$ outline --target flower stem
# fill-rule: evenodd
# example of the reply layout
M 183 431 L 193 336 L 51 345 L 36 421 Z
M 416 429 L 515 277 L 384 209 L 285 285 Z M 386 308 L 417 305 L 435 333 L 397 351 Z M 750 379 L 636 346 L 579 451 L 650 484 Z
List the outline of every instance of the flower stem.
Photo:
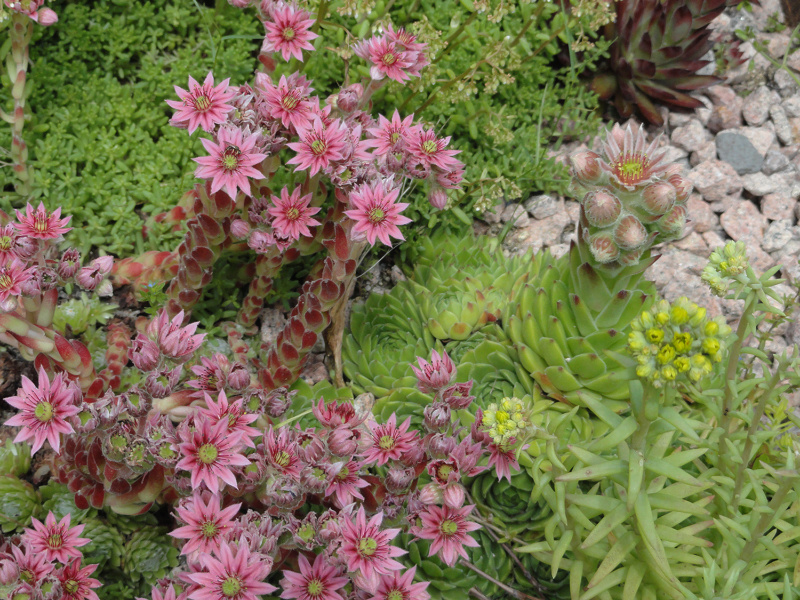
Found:
M 14 106 L 13 114 L 11 116 L 12 131 L 11 154 L 13 168 L 18 180 L 15 186 L 16 192 L 23 196 L 29 196 L 32 191 L 32 183 L 33 173 L 27 163 L 28 151 L 22 133 L 26 116 L 26 77 L 29 61 L 29 45 L 33 29 L 33 21 L 23 14 L 14 12 L 11 17 L 10 33 L 11 47 L 11 61 L 10 68 L 12 77 L 11 90 Z

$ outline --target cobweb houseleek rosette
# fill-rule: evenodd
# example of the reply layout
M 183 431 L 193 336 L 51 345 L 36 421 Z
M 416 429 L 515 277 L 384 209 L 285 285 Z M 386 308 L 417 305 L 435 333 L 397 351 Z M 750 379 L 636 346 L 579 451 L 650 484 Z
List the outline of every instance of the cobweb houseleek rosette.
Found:
M 651 253 L 652 244 L 678 237 L 685 223 L 687 201 L 691 186 L 678 172 L 679 167 L 665 163 L 657 141 L 648 144 L 643 128 L 630 124 L 624 129 L 616 125 L 608 133 L 600 154 L 588 151 L 572 155 L 574 188 L 583 192 L 576 239 L 567 255 L 556 260 L 549 258 L 538 277 L 514 289 L 514 301 L 503 316 L 503 326 L 514 343 L 522 364 L 547 394 L 558 400 L 589 408 L 608 423 L 607 412 L 625 411 L 629 397 L 628 382 L 636 376 L 633 370 L 615 357 L 624 348 L 630 323 L 637 314 L 653 302 L 655 288 L 643 275 L 656 259 Z

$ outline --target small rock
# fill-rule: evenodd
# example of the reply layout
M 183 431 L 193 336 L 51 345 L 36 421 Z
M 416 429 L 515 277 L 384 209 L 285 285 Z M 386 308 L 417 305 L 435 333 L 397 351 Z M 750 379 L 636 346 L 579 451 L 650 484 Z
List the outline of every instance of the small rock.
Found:
M 753 126 L 759 126 L 766 122 L 769 115 L 769 109 L 771 105 L 780 102 L 780 98 L 777 93 L 762 85 L 744 99 L 744 103 L 742 109 L 742 114 L 746 123 Z
M 517 204 L 511 204 L 505 208 L 502 215 L 503 222 L 514 221 L 513 226 L 517 228 L 525 227 L 529 224 L 530 220 L 524 207 Z
M 782 105 L 788 117 L 800 117 L 800 94 L 796 94 L 792 96 L 783 100 Z
M 702 124 L 696 119 L 692 118 L 683 126 L 677 127 L 673 132 L 671 138 L 672 143 L 676 146 L 690 152 L 698 151 L 703 146 L 707 140 L 707 134 Z
M 781 277 L 785 278 L 791 283 L 795 284 L 800 283 L 800 264 L 798 261 L 798 252 L 783 251 L 783 250 L 775 254 L 775 263 L 781 265 Z M 794 322 L 800 323 L 800 319 Z
M 726 233 L 735 241 L 743 240 L 749 244 L 759 246 L 768 221 L 760 213 L 754 204 L 747 200 L 741 200 L 732 207 L 723 213 L 720 218 L 721 225 Z
M 738 97 L 738 102 L 728 105 L 717 105 L 712 109 L 706 126 L 713 134 L 724 130 L 736 128 L 742 125 L 742 120 L 741 111 L 743 103 L 742 99 Z
M 761 127 L 743 127 L 738 129 L 737 132 L 745 136 L 763 157 L 771 146 L 772 147 L 775 141 L 775 135 L 774 130 L 769 127 L 772 123 L 767 123 L 767 126 Z
M 790 97 L 798 92 L 798 86 L 792 76 L 783 69 L 777 69 L 773 78 L 775 84 L 781 97 L 786 98 Z
M 690 162 L 691 166 L 695 166 L 707 160 L 714 160 L 717 156 L 716 145 L 714 141 L 707 141 L 697 150 L 691 153 Z
M 747 250 L 749 262 L 757 272 L 763 273 L 772 267 L 776 264 L 774 258 L 762 249 L 758 243 L 748 243 L 748 247 Z
M 689 153 L 682 149 L 671 145 L 666 147 L 663 157 L 662 161 L 664 164 L 668 164 L 681 161 L 682 159 L 686 159 Z
M 699 194 L 692 193 L 687 201 L 688 217 L 695 232 L 700 233 L 706 232 L 717 227 L 719 223 L 719 220 L 710 207 L 702 198 Z
M 767 51 L 770 56 L 775 59 L 783 59 L 790 44 L 790 39 L 788 35 L 782 32 L 768 35 L 767 46 Z
M 775 128 L 776 135 L 783 145 L 791 145 L 794 141 L 794 137 L 791 124 L 783 107 L 779 104 L 775 104 L 770 107 L 770 116 Z
M 566 201 L 564 204 L 566 212 L 570 219 L 570 221 L 574 223 L 578 221 L 579 216 L 580 212 L 580 203 L 573 201 Z
M 777 193 L 772 193 L 763 197 L 761 201 L 761 213 L 767 218 L 774 221 L 788 219 L 790 220 L 794 218 L 794 211 L 797 204 L 796 200 L 788 196 Z
M 770 175 L 786 170 L 791 164 L 791 160 L 781 151 L 775 148 L 772 148 L 767 152 L 760 170 L 766 175 Z
M 548 195 L 534 195 L 525 202 L 525 208 L 531 216 L 539 220 L 552 216 L 561 210 L 563 206 L 563 202 Z
M 735 193 L 737 194 L 724 196 L 721 200 L 708 203 L 710 209 L 716 214 L 720 214 L 725 212 L 737 204 L 741 198 L 741 193 Z
M 742 188 L 742 180 L 732 166 L 726 162 L 718 160 L 708 160 L 696 166 L 689 172 L 687 177 L 692 183 L 697 191 L 709 202 L 717 202 L 722 200 L 725 196 L 739 193 Z
M 725 240 L 715 231 L 710 231 L 703 233 L 703 238 L 712 252 L 715 248 L 719 248 L 725 245 Z
M 706 61 L 706 65 L 697 70 L 697 75 L 713 76 L 715 72 L 716 68 L 716 60 L 715 55 L 713 49 L 710 49 L 706 54 L 701 57 L 701 60 Z
M 490 224 L 497 224 L 501 222 L 501 219 L 505 206 L 501 203 L 491 209 L 484 211 L 481 216 L 482 220 Z
M 702 257 L 707 258 L 709 251 L 708 245 L 700 234 L 696 232 L 692 232 L 684 238 L 672 244 L 675 247 L 692 253 Z
M 565 244 L 558 244 L 550 247 L 549 250 L 552 256 L 557 259 L 567 254 L 570 248 L 570 244 L 563 243 Z
M 760 171 L 764 160 L 764 155 L 759 152 L 747 137 L 739 133 L 735 130 L 727 130 L 717 134 L 715 142 L 717 155 L 719 159 L 731 165 L 739 174 L 756 173 Z
M 777 220 L 771 223 L 764 234 L 764 237 L 761 246 L 767 252 L 773 252 L 778 251 L 787 245 L 793 238 L 795 234 L 792 225 L 791 220 L 785 219 Z
M 561 237 L 565 228 L 572 225 L 568 215 L 564 212 L 560 212 L 541 220 L 530 222 L 527 226 L 517 229 L 508 236 L 508 245 L 521 253 L 530 248 L 537 252 L 545 247 L 550 247 L 561 243 Z
M 273 308 L 267 308 L 261 314 L 262 323 L 260 333 L 260 339 L 262 344 L 270 345 L 274 344 L 277 339 L 279 333 L 283 331 L 288 320 L 283 311 Z
M 784 178 L 780 175 L 774 175 L 768 176 L 761 173 L 750 174 L 744 175 L 742 179 L 743 183 L 743 188 L 748 192 L 758 197 L 762 197 L 776 191 L 784 184 Z
M 674 111 L 669 112 L 669 125 L 674 128 L 678 128 L 684 126 L 693 120 L 693 116 L 689 113 L 680 112 Z

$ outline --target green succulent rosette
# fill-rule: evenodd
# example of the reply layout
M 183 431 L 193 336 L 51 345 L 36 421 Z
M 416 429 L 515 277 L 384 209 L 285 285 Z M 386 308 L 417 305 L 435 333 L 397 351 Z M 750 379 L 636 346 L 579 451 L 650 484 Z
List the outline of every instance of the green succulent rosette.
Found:
M 13 443 L 11 438 L 7 438 L 0 448 L 0 473 L 7 475 L 21 476 L 25 474 L 29 471 L 31 463 L 31 446 L 26 442 Z
M 105 515 L 106 521 L 120 531 L 123 535 L 128 536 L 144 529 L 153 529 L 157 527 L 158 521 L 153 513 L 147 513 L 135 516 L 119 514 L 109 510 Z
M 125 538 L 116 527 L 96 518 L 90 518 L 83 521 L 84 529 L 81 535 L 91 540 L 89 544 L 81 548 L 85 564 L 97 564 L 99 570 L 120 567 L 125 546 Z
M 513 475 L 510 482 L 506 479 L 498 479 L 496 473 L 491 469 L 476 477 L 470 486 L 470 492 L 478 510 L 491 518 L 493 524 L 500 528 L 509 536 L 517 536 L 528 530 L 535 529 L 552 513 L 542 499 L 536 501 L 531 500 L 534 484 L 532 478 L 526 473 L 518 473 Z
M 33 517 L 38 515 L 40 506 L 40 496 L 31 484 L 13 475 L 0 475 L 0 530 L 5 533 L 20 531 L 29 526 Z
M 162 527 L 154 527 L 139 530 L 133 533 L 125 545 L 122 557 L 122 566 L 124 573 L 134 581 L 142 580 L 149 585 L 166 576 L 178 563 L 179 550 L 172 545 L 172 538 L 168 537 L 169 529 Z
M 52 511 L 58 521 L 68 514 L 71 514 L 71 523 L 75 524 L 97 515 L 98 511 L 92 508 L 80 509 L 76 506 L 74 500 L 75 494 L 69 490 L 66 485 L 50 480 L 47 484 L 39 488 L 42 500 L 42 508 L 45 513 Z

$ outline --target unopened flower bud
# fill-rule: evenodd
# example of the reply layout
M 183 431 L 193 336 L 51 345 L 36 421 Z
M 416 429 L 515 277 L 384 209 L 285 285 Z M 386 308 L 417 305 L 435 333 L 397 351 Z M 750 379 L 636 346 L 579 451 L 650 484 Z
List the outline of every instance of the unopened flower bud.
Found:
M 617 259 L 619 255 L 619 249 L 610 234 L 604 233 L 598 233 L 591 237 L 589 241 L 589 248 L 594 258 L 598 263 L 603 264 L 611 262 Z
M 80 267 L 80 252 L 74 248 L 69 248 L 63 254 L 57 268 L 58 275 L 63 279 L 69 279 L 75 276 Z
M 160 356 L 160 352 L 157 344 L 142 334 L 138 334 L 131 344 L 128 351 L 128 357 L 139 370 L 147 372 L 151 371 L 157 367 Z
M 431 483 L 422 487 L 418 498 L 419 502 L 425 505 L 434 504 L 440 504 L 442 501 L 442 494 L 441 489 L 437 484 Z
M 602 172 L 598 163 L 599 156 L 595 153 L 589 150 L 575 153 L 570 156 L 570 160 L 575 176 L 584 183 L 595 183 L 600 177 Z
M 449 456 L 456 447 L 456 441 L 450 436 L 442 434 L 432 434 L 427 440 L 427 449 L 429 454 L 433 457 L 438 459 L 442 459 Z
M 444 209 L 447 203 L 447 195 L 446 191 L 442 188 L 437 186 L 431 187 L 428 197 L 429 201 L 432 206 L 440 210 Z
M 37 20 L 39 24 L 46 27 L 52 25 L 58 21 L 58 17 L 56 13 L 52 9 L 45 7 L 41 7 L 37 12 Z
M 170 394 L 179 381 L 183 365 L 179 365 L 171 370 L 164 369 L 156 371 L 149 372 L 145 380 L 144 386 L 147 392 L 155 398 L 164 398 Z
M 11 585 L 12 583 L 16 583 L 19 575 L 19 571 L 14 561 L 10 559 L 0 561 L 0 585 Z
M 114 258 L 111 256 L 101 256 L 91 261 L 90 266 L 96 268 L 100 274 L 104 276 L 111 272 L 114 262 Z
M 338 108 L 345 113 L 349 113 L 355 110 L 359 105 L 363 92 L 363 87 L 359 84 L 353 84 L 340 91 L 337 101 Z
M 473 384 L 473 380 L 463 383 L 456 383 L 443 390 L 442 395 L 442 400 L 448 404 L 452 410 L 457 410 L 467 408 L 475 398 L 469 394 Z
M 249 224 L 245 220 L 241 219 L 235 219 L 231 224 L 231 229 L 230 229 L 232 236 L 236 238 L 241 239 L 247 238 L 250 232 L 251 228 Z
M 664 182 L 657 182 L 647 186 L 643 191 L 643 202 L 645 210 L 654 215 L 662 215 L 668 212 L 674 206 L 676 199 L 676 190 L 670 183 Z
M 617 197 L 603 190 L 588 192 L 583 199 L 582 206 L 588 222 L 595 227 L 606 227 L 613 224 L 619 219 L 622 208 L 622 203 Z
M 415 478 L 414 470 L 410 468 L 402 468 L 394 466 L 390 468 L 385 479 L 385 484 L 388 491 L 392 493 L 398 494 L 407 490 Z
M 424 424 L 429 431 L 438 431 L 448 427 L 451 421 L 451 412 L 450 408 L 446 403 L 440 402 L 435 402 L 425 407 L 424 412 Z
M 406 169 L 409 175 L 413 178 L 422 180 L 427 179 L 431 171 L 430 166 L 425 162 L 412 157 L 406 163 Z
M 629 250 L 634 250 L 639 248 L 647 241 L 647 232 L 643 224 L 634 215 L 629 215 L 622 218 L 616 227 L 614 233 L 614 239 L 620 249 Z
M 243 390 L 250 385 L 250 374 L 244 365 L 239 362 L 234 362 L 229 373 L 227 383 L 233 389 L 237 391 Z
M 249 247 L 259 254 L 264 254 L 270 251 L 270 250 L 276 243 L 274 236 L 266 232 L 259 230 L 253 230 L 250 234 L 247 242 Z
M 401 455 L 400 460 L 404 465 L 412 467 L 416 466 L 424 462 L 426 458 L 424 448 L 419 444 L 414 444 L 412 447 Z
M 330 433 L 327 440 L 329 449 L 333 455 L 341 457 L 352 456 L 358 451 L 358 442 L 360 438 L 360 434 L 356 431 L 342 427 L 338 427 Z
M 404 153 L 400 152 L 389 152 L 386 156 L 386 160 L 387 168 L 392 172 L 398 172 L 402 170 L 404 166 L 405 162 L 405 157 Z
M 686 216 L 687 212 L 685 207 L 681 205 L 677 205 L 672 208 L 672 210 L 658 221 L 658 225 L 661 231 L 666 234 L 672 236 L 677 236 L 681 234 L 686 223 Z

